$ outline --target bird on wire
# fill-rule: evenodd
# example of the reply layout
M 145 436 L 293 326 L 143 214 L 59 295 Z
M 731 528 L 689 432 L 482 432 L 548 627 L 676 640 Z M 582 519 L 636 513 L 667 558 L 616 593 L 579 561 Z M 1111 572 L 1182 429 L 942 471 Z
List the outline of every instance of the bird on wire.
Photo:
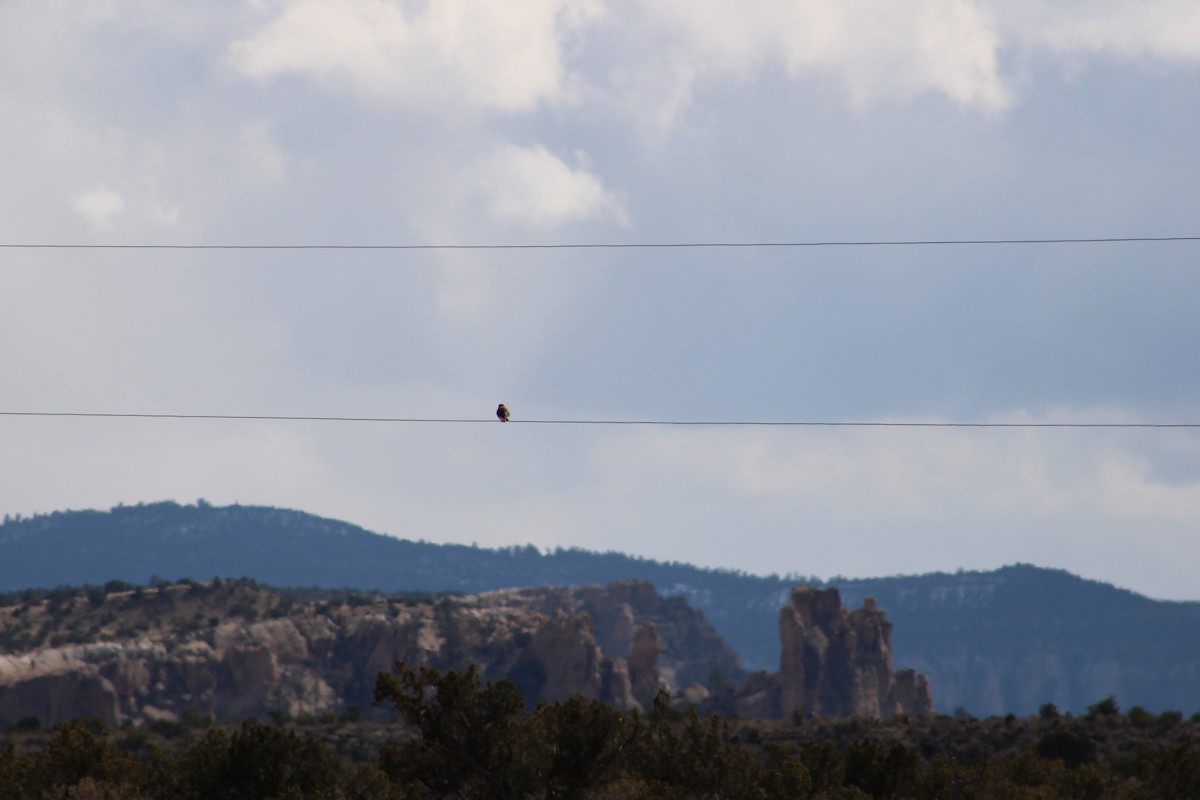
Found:
M 496 413 L 497 418 L 502 422 L 508 422 L 510 418 L 510 413 L 505 404 L 501 403 L 497 408 Z

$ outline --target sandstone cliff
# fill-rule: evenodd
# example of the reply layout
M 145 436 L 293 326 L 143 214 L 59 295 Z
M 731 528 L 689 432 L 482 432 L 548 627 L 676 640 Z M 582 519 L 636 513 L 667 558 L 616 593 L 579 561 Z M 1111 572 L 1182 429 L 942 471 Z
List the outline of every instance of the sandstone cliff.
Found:
M 823 716 L 866 716 L 879 718 L 901 713 L 928 714 L 933 708 L 932 693 L 927 679 L 909 670 L 895 674 L 889 640 L 892 627 L 873 599 L 867 598 L 862 608 L 851 611 L 843 609 L 837 588 L 820 589 L 801 584 L 792 590 L 790 604 L 780 612 L 781 664 L 779 676 L 781 713 L 787 717 L 797 711 Z
M 359 707 L 369 714 L 376 677 L 399 661 L 449 670 L 479 664 L 484 680 L 512 679 L 531 705 L 564 699 L 577 693 L 625 708 L 647 707 L 661 688 L 706 710 L 765 718 L 803 714 L 882 717 L 898 713 L 928 713 L 933 708 L 928 680 L 910 670 L 894 673 L 889 640 L 891 625 L 872 601 L 855 611 L 843 610 L 837 591 L 797 586 L 780 615 L 781 671 L 744 675 L 737 656 L 704 619 L 681 598 L 663 598 L 645 581 L 619 581 L 603 587 L 513 589 L 461 596 L 345 595 L 302 603 L 246 580 L 99 590 L 54 591 L 48 598 L 0 610 L 0 726 L 33 716 L 45 724 L 76 717 L 94 717 L 112 723 L 176 718 L 197 712 L 224 721 L 280 713 L 295 717 Z
M 248 582 L 227 581 L 112 592 L 0 609 L 0 629 L 6 641 L 22 641 L 53 630 L 45 646 L 0 654 L 0 724 L 35 716 L 47 725 L 71 717 L 96 717 L 111 723 L 176 717 L 192 709 L 224 720 L 278 713 L 297 716 L 357 706 L 369 709 L 376 676 L 399 660 L 446 669 L 482 664 L 486 680 L 513 679 L 531 703 L 559 700 L 578 692 L 629 709 L 649 702 L 661 686 L 674 691 L 679 673 L 689 678 L 696 669 L 741 674 L 737 656 L 686 602 L 660 601 L 652 585 L 626 580 L 606 587 L 516 589 L 473 595 L 410 600 L 379 596 L 300 604 Z
M 829 717 L 863 717 L 882 718 L 899 714 L 925 715 L 933 712 L 933 696 L 928 678 L 910 669 L 894 671 L 890 639 L 892 625 L 870 597 L 861 609 L 844 609 L 837 589 L 821 589 L 801 584 L 792 589 L 789 604 L 779 611 L 780 665 L 779 673 L 757 672 L 741 683 L 724 687 L 700 704 L 710 710 L 747 717 L 790 717 L 796 714 Z

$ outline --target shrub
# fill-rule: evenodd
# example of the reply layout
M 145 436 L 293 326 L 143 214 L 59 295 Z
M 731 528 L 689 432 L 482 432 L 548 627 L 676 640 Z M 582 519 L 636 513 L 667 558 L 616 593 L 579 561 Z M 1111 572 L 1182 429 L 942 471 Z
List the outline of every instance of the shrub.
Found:
M 28 733 L 40 731 L 42 726 L 40 718 L 35 715 L 30 715 L 21 718 L 14 724 L 13 729 L 19 732 Z
M 1151 727 L 1156 722 L 1157 716 L 1140 706 L 1133 706 L 1127 713 L 1128 721 L 1135 727 L 1139 729 L 1145 729 Z
M 1035 747 L 1035 752 L 1041 757 L 1047 759 L 1061 759 L 1066 767 L 1073 768 L 1085 763 L 1095 762 L 1096 758 L 1096 743 L 1086 736 L 1064 730 L 1047 733 L 1039 740 Z
M 1092 720 L 1104 718 L 1111 719 L 1120 716 L 1120 710 L 1115 696 L 1110 696 L 1088 707 L 1087 717 Z

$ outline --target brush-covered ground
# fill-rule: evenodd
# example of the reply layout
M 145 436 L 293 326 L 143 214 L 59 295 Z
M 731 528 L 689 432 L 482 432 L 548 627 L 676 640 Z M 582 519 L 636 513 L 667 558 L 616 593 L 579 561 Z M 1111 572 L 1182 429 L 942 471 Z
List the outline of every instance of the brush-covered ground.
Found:
M 674 707 L 664 692 L 648 712 L 621 712 L 581 696 L 528 711 L 511 682 L 482 683 L 476 670 L 442 672 L 399 666 L 395 673 L 379 675 L 376 701 L 396 712 L 393 723 L 368 722 L 358 710 L 299 719 L 278 718 L 219 726 L 200 713 L 147 726 L 107 729 L 97 721 L 79 720 L 42 731 L 32 718 L 11 725 L 0 741 L 0 800 L 35 798 L 362 798 L 806 798 L 812 800 L 916 799 L 1047 800 L 1051 798 L 1181 800 L 1200 797 L 1200 716 L 1120 709 L 1113 697 L 1097 703 L 1083 716 L 1062 715 L 1049 704 L 1032 718 L 944 716 L 918 718 L 764 721 L 702 717 L 689 708 Z

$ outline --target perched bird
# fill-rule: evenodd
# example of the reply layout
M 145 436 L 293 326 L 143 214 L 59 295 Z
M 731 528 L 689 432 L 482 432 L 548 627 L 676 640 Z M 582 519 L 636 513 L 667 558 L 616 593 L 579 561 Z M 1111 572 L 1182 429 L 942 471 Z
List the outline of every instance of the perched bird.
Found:
M 496 414 L 497 418 L 502 422 L 508 422 L 510 417 L 510 413 L 506 406 L 502 403 L 497 407 Z

